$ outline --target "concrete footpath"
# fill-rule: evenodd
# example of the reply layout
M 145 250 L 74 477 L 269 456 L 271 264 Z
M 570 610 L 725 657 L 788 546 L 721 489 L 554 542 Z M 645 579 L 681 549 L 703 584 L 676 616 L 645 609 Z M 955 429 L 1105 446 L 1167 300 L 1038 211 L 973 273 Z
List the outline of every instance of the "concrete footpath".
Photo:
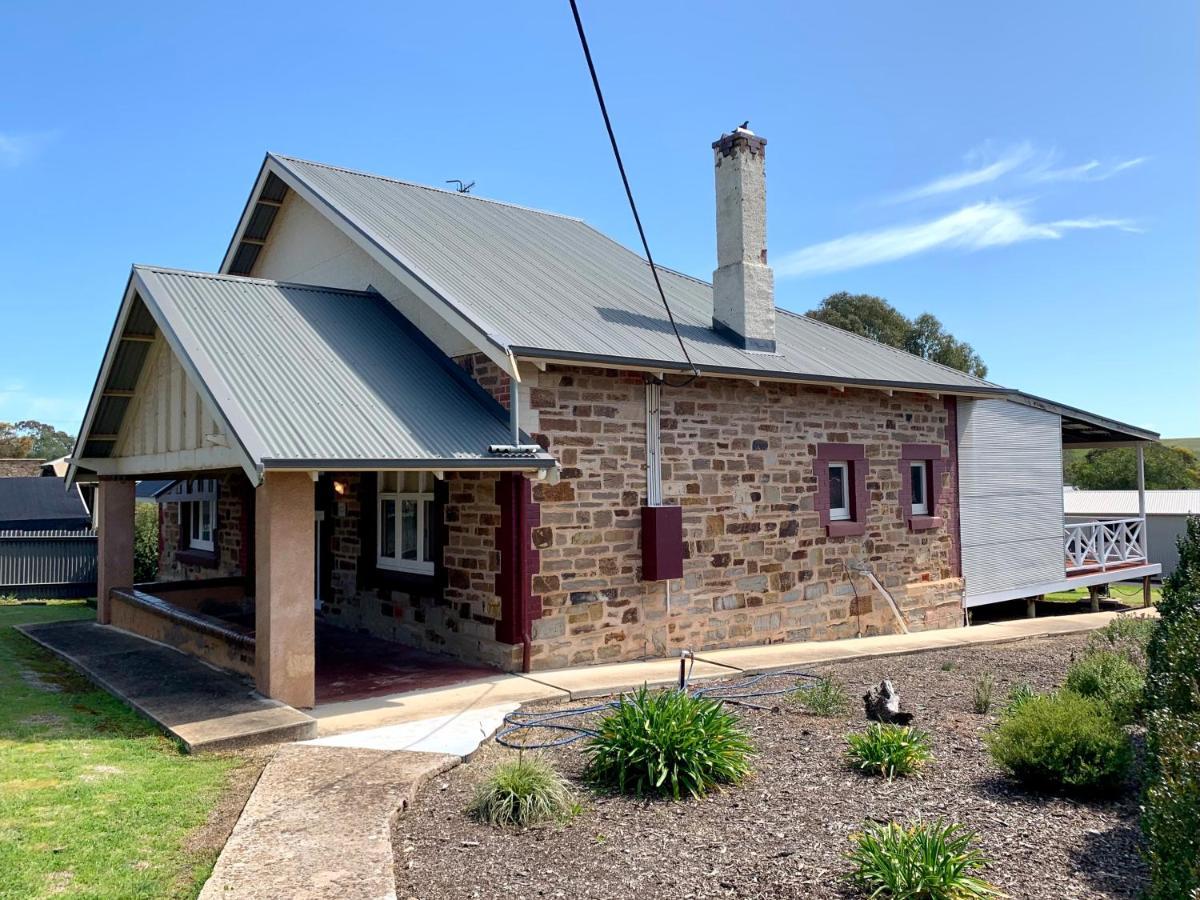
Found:
M 339 898 L 395 899 L 391 830 L 395 819 L 424 783 L 467 757 L 499 727 L 505 714 L 527 702 L 557 701 L 616 692 L 644 684 L 669 684 L 678 681 L 678 658 L 487 678 L 464 685 L 370 701 L 335 704 L 314 710 L 324 738 L 281 747 L 265 769 L 200 896 L 202 900 L 221 898 L 319 900 Z M 989 624 L 959 629 L 828 642 L 772 645 L 701 653 L 692 676 L 696 680 L 795 668 L 842 659 L 903 654 L 1090 631 L 1102 627 L 1120 615 L 1154 615 L 1153 611 L 1107 612 Z

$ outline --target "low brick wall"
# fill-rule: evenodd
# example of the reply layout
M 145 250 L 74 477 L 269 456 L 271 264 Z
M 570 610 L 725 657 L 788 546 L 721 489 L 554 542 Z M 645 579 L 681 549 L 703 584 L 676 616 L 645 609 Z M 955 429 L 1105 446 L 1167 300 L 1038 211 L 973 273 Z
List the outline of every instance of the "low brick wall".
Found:
M 111 624 L 115 627 L 167 645 L 226 670 L 253 677 L 255 665 L 255 639 L 252 632 L 236 628 L 216 618 L 176 607 L 161 598 L 135 590 L 127 591 L 113 591 L 111 595 Z

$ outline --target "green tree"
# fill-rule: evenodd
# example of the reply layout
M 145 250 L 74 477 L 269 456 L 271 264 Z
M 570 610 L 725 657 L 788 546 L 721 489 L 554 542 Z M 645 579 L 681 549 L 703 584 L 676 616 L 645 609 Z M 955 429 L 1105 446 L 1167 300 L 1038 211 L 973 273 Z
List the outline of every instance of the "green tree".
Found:
M 825 298 L 817 308 L 806 313 L 811 318 L 979 377 L 986 377 L 987 367 L 969 344 L 954 338 L 934 315 L 926 312 L 911 320 L 882 298 L 870 295 L 839 292 Z
M 137 501 L 135 509 L 134 566 L 134 583 L 140 583 L 156 581 L 158 576 L 159 533 L 159 508 L 157 504 Z
M 75 437 L 52 426 L 35 420 L 25 420 L 13 423 L 0 422 L 0 458 L 15 458 L 53 459 L 69 454 L 74 446 Z
M 1136 451 L 1132 448 L 1098 448 L 1087 450 L 1068 450 L 1064 455 L 1064 482 L 1081 489 L 1100 490 L 1137 489 Z M 1149 443 L 1145 448 L 1145 483 L 1147 489 L 1166 490 L 1200 488 L 1200 461 L 1189 449 Z

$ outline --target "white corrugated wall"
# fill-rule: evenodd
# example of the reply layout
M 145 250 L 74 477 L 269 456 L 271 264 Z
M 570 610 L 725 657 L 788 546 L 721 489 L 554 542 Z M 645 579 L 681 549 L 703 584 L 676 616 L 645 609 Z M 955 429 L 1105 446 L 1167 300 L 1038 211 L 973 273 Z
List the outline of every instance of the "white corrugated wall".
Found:
M 1064 576 L 1061 423 L 1058 415 L 1006 400 L 991 399 L 959 400 L 958 408 L 960 505 L 962 564 L 967 602 L 979 595 L 1062 580 Z

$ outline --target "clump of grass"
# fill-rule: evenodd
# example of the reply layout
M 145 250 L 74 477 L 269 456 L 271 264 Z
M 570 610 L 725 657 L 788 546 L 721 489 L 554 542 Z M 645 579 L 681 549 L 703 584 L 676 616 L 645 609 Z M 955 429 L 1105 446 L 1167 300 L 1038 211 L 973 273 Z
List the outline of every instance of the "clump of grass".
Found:
M 1065 689 L 1082 696 L 1096 698 L 1108 704 L 1117 720 L 1121 722 L 1128 722 L 1133 720 L 1141 708 L 1145 682 L 1143 674 L 1125 654 L 1114 650 L 1098 650 L 1087 654 L 1069 668 L 1065 681 Z
M 577 813 L 579 808 L 567 783 L 548 762 L 536 757 L 523 756 L 499 763 L 478 787 L 468 810 L 477 820 L 495 826 L 514 826 L 523 827 L 553 821 L 564 821 Z
M 985 674 L 977 678 L 973 686 L 973 706 L 974 712 L 981 715 L 989 712 L 993 703 L 994 677 L 990 674 Z
M 932 756 L 930 735 L 926 732 L 912 727 L 891 724 L 871 723 L 865 732 L 847 735 L 848 757 L 853 765 L 867 774 L 882 775 L 890 780 L 898 776 L 906 776 L 916 773 Z
M 863 831 L 852 836 L 853 847 L 847 856 L 854 868 L 847 878 L 871 897 L 887 897 L 899 900 L 960 900 L 1001 896 L 996 888 L 976 874 L 986 866 L 988 861 L 976 844 L 977 835 L 959 825 L 940 821 L 930 823 L 917 823 L 906 827 L 894 822 L 883 824 L 869 823 Z
M 644 686 L 632 695 L 621 698 L 615 709 L 600 722 L 596 735 L 583 748 L 590 758 L 584 776 L 594 787 L 642 796 L 653 795 L 678 799 L 684 796 L 700 797 L 718 785 L 738 783 L 750 773 L 749 757 L 753 748 L 734 715 L 718 702 L 672 690 L 651 692 Z
M 1025 700 L 1014 711 L 1008 712 L 987 741 L 994 762 L 1019 780 L 1034 788 L 1067 790 L 1082 793 L 1120 787 L 1134 759 L 1129 737 L 1105 702 L 1066 691 L 1058 694 L 1035 695 Z
M 837 681 L 830 677 L 824 677 L 811 685 L 798 687 L 791 697 L 806 711 L 813 715 L 824 717 L 833 717 L 843 714 L 848 708 L 850 703 L 849 696 L 844 687 Z
M 1005 716 L 1014 714 L 1026 701 L 1037 695 L 1028 683 L 1022 682 L 1013 686 L 1009 693 L 1006 706 L 1004 712 Z
M 941 671 L 945 672 L 949 672 L 954 670 L 955 666 L 955 662 L 952 660 L 948 660 L 943 662 L 941 666 Z

